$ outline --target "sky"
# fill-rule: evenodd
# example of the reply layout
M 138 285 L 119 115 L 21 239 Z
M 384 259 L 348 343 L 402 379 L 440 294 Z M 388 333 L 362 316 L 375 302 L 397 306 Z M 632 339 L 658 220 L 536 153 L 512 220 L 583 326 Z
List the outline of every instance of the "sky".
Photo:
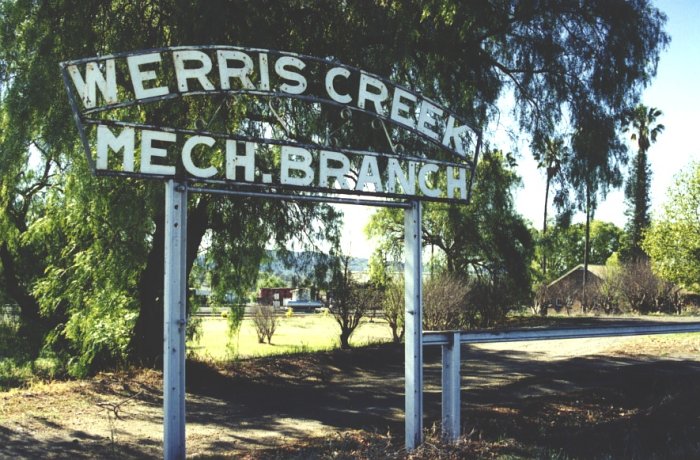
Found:
M 700 127 L 700 0 L 656 0 L 655 5 L 667 15 L 666 31 L 671 37 L 671 43 L 661 54 L 656 77 L 642 95 L 641 102 L 645 105 L 661 109 L 663 114 L 658 121 L 664 124 L 665 130 L 649 149 L 649 159 L 652 172 L 651 185 L 651 203 L 652 217 L 661 212 L 667 191 L 674 184 L 674 177 L 693 161 L 700 161 L 700 144 L 697 131 Z M 545 176 L 543 171 L 538 170 L 529 150 L 521 146 L 519 150 L 518 171 L 524 184 L 515 194 L 517 211 L 537 227 L 541 226 L 545 188 Z M 364 228 L 375 209 L 363 206 L 341 205 L 340 209 L 346 214 L 342 240 L 343 251 L 356 257 L 369 257 L 374 249 L 374 242 L 365 238 Z M 595 219 L 612 222 L 621 227 L 626 223 L 623 190 L 617 190 L 609 193 L 606 199 L 599 204 Z M 504 135 L 509 126 L 502 124 L 495 129 Z M 630 155 L 637 151 L 635 145 L 629 140 Z M 581 222 L 585 217 L 581 214 L 574 219 Z M 496 145 L 508 151 L 509 145 Z M 496 132 L 496 138 L 500 139 L 505 137 Z

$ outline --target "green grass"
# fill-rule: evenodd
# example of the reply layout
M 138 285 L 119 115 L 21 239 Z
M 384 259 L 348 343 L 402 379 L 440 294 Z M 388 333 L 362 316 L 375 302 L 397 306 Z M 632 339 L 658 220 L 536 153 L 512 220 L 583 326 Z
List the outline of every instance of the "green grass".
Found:
M 248 318 L 244 319 L 242 326 L 234 347 L 237 357 L 245 358 L 302 352 L 310 352 L 328 350 L 339 347 L 339 337 L 340 329 L 333 317 L 319 314 L 296 314 L 291 317 L 280 316 L 278 326 L 270 344 L 259 344 L 252 320 Z M 227 319 L 214 317 L 202 319 L 200 340 L 188 344 L 189 351 L 199 358 L 219 360 L 230 358 L 231 354 L 227 346 L 229 341 Z M 375 319 L 371 322 L 364 318 L 350 339 L 351 346 L 358 346 L 391 340 L 391 330 L 384 320 Z

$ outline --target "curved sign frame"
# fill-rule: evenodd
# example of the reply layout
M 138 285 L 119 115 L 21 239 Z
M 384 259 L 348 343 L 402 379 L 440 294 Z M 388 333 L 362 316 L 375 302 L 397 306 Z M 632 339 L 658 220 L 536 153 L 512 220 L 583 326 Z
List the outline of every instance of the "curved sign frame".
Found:
M 388 201 L 409 199 L 468 203 L 481 143 L 481 133 L 451 110 L 420 94 L 387 79 L 338 62 L 332 58 L 325 59 L 274 50 L 231 46 L 181 46 L 114 54 L 63 62 L 60 67 L 89 166 L 95 174 L 143 178 L 183 180 L 203 190 L 290 194 L 302 199 L 306 196 L 336 196 L 377 197 Z M 249 136 L 231 129 L 211 129 L 211 121 L 200 127 L 193 120 L 185 127 L 164 126 L 154 108 L 171 101 L 194 96 L 267 99 L 271 122 L 284 126 L 285 121 L 275 108 L 275 101 L 289 100 L 305 102 L 311 110 L 334 108 L 346 119 L 362 116 L 372 119 L 372 125 L 384 131 L 389 152 L 366 147 L 339 147 L 335 139 L 314 134 L 303 136 Z M 423 145 L 419 152 L 405 153 L 396 139 L 403 136 Z M 273 161 L 260 161 L 260 155 L 271 152 Z

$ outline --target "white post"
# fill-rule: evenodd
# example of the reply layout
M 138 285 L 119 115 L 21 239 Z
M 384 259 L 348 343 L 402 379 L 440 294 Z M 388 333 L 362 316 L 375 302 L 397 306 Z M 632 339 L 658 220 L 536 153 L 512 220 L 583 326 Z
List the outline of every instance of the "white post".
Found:
M 413 450 L 422 443 L 423 425 L 423 384 L 422 305 L 421 220 L 421 205 L 419 201 L 415 201 L 410 208 L 405 210 L 405 446 L 408 451 Z
M 457 440 L 460 434 L 460 392 L 461 388 L 460 369 L 460 332 L 455 332 L 448 336 L 451 341 L 447 344 L 442 346 L 442 433 L 444 438 L 448 441 L 453 442 Z
M 186 316 L 186 246 L 187 224 L 187 192 L 184 184 L 168 179 L 165 190 L 164 295 L 164 356 L 163 360 L 164 458 L 168 460 L 175 459 L 185 459 L 185 342 Z

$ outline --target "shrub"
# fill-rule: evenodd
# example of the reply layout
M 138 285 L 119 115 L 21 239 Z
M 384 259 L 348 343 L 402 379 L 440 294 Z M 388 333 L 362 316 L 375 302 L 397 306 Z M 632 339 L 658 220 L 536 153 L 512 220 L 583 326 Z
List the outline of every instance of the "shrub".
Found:
M 332 304 L 331 311 L 341 330 L 340 335 L 341 349 L 350 349 L 349 339 L 359 324 L 362 317 L 379 302 L 380 298 L 376 289 L 370 285 L 361 284 L 352 278 L 349 268 L 349 256 L 342 256 L 334 271 L 331 283 L 331 298 Z
M 456 330 L 464 327 L 465 311 L 467 304 L 467 296 L 470 292 L 469 283 L 461 278 L 453 274 L 444 273 L 430 278 L 424 282 L 423 293 L 423 303 L 424 307 L 423 318 L 423 327 L 427 330 Z
M 383 311 L 383 317 L 387 322 L 392 332 L 392 338 L 394 343 L 400 343 L 404 336 L 405 330 L 405 287 L 403 277 L 397 277 L 390 281 L 384 292 L 382 300 Z
M 258 339 L 260 343 L 264 343 L 266 339 L 269 345 L 273 336 L 278 324 L 278 319 L 272 306 L 264 305 L 256 305 L 253 309 L 253 321 Z
M 626 302 L 631 309 L 641 313 L 659 312 L 674 313 L 680 313 L 681 308 L 680 289 L 673 284 L 661 279 L 653 273 L 650 262 L 646 259 L 640 259 L 624 264 L 621 270 L 619 286 L 621 299 Z

